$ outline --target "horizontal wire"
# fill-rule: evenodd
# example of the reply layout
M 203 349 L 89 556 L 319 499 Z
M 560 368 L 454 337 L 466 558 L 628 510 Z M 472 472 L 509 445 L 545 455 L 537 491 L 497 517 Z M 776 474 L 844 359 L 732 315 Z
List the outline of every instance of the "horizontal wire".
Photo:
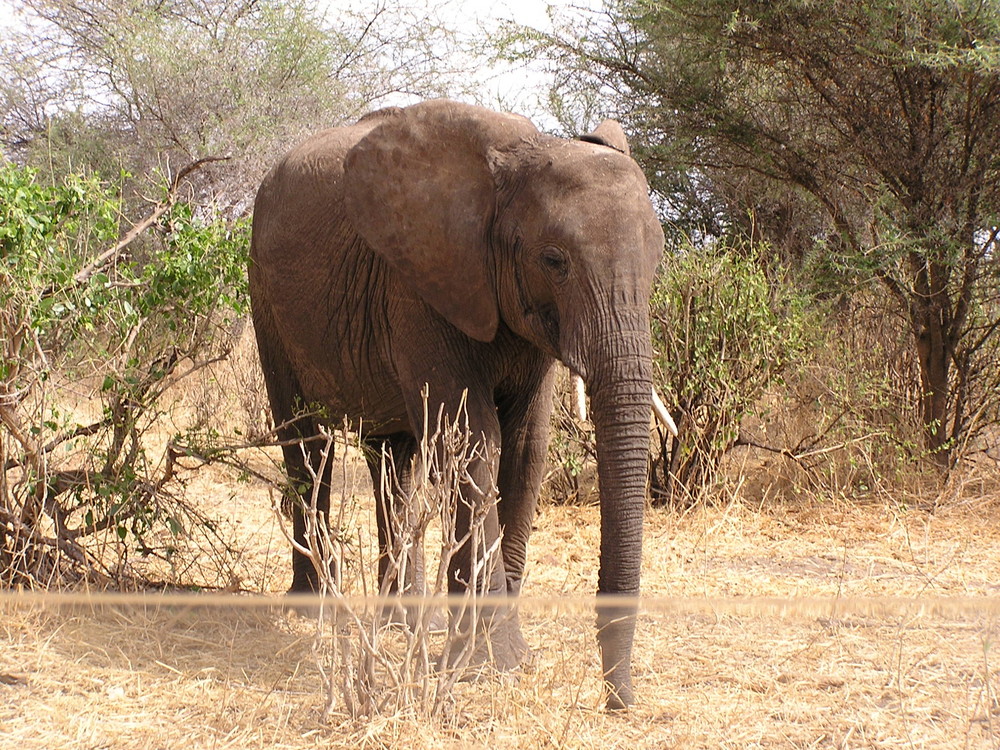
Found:
M 444 608 L 507 606 L 515 603 L 522 612 L 544 611 L 562 614 L 591 614 L 598 605 L 604 608 L 638 609 L 639 614 L 764 616 L 778 618 L 807 618 L 860 616 L 881 618 L 896 617 L 931 617 L 956 619 L 1000 615 L 1000 596 L 930 596 L 908 597 L 875 596 L 825 597 L 714 597 L 580 595 L 502 597 L 461 595 L 341 596 L 302 594 L 277 595 L 175 592 L 162 593 L 64 592 L 0 592 L 0 608 L 49 608 L 106 607 L 256 609 L 340 610 L 356 612 L 384 606 Z

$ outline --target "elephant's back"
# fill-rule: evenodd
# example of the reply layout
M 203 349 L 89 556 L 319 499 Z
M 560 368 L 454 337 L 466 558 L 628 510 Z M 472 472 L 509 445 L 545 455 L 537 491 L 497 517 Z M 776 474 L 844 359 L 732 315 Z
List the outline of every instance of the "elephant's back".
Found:
M 267 262 L 275 254 L 287 255 L 322 238 L 329 238 L 331 230 L 344 223 L 343 206 L 343 191 L 344 159 L 349 150 L 377 124 L 377 120 L 367 118 L 352 126 L 331 128 L 317 132 L 288 151 L 265 176 L 257 193 L 254 205 L 252 255 L 258 262 Z
M 287 262 L 298 254 L 311 252 L 312 248 L 325 244 L 331 249 L 349 244 L 346 233 L 354 231 L 344 209 L 344 163 L 347 153 L 371 131 L 388 120 L 403 115 L 399 108 L 391 107 L 368 114 L 352 125 L 329 128 L 315 133 L 284 154 L 262 180 L 254 204 L 251 255 L 254 261 L 262 264 Z

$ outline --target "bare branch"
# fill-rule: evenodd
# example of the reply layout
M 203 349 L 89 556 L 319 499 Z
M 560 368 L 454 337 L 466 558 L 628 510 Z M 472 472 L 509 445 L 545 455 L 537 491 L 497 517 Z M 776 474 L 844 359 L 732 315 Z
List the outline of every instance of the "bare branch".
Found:
M 74 275 L 74 282 L 79 285 L 86 283 L 93 274 L 105 267 L 136 239 L 157 222 L 175 203 L 180 185 L 185 178 L 206 164 L 228 160 L 232 157 L 207 157 L 191 162 L 180 170 L 174 178 L 168 190 L 166 198 L 158 203 L 149 214 L 129 229 L 116 245 L 101 254 Z M 42 296 L 49 296 L 57 290 L 47 290 Z

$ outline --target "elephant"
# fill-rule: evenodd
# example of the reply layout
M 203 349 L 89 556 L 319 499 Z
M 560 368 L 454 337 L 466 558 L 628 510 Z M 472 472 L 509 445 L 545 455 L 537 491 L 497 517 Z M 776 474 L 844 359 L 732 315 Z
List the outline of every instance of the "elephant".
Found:
M 318 451 L 288 444 L 317 431 L 317 417 L 298 418 L 302 404 L 316 404 L 358 426 L 365 444 L 392 455 L 396 484 L 407 484 L 406 468 L 424 431 L 422 392 L 426 386 L 429 413 L 456 416 L 463 405 L 470 431 L 484 448 L 470 466 L 454 522 L 466 530 L 477 508 L 485 514 L 486 547 L 499 539 L 500 561 L 482 584 L 490 593 L 517 602 L 545 464 L 556 360 L 582 379 L 589 395 L 598 453 L 601 538 L 596 623 L 608 709 L 622 709 L 635 701 L 630 666 L 637 611 L 633 597 L 639 592 L 652 385 L 649 297 L 665 240 L 643 172 L 632 158 L 621 125 L 606 119 L 591 133 L 570 140 L 542 133 L 528 119 L 447 99 L 377 110 L 353 124 L 319 131 L 283 156 L 261 182 L 254 205 L 249 273 L 252 315 L 270 403 L 291 482 L 309 493 L 309 462 L 319 467 Z M 492 656 L 500 669 L 515 668 L 528 652 L 515 617 L 505 617 L 490 630 Z M 393 532 L 386 508 L 406 493 L 380 498 L 384 461 L 368 459 L 377 498 L 381 572 Z M 476 551 L 466 543 L 450 561 L 448 590 L 460 593 L 472 585 Z M 314 590 L 318 580 L 309 559 L 293 549 L 293 592 Z M 299 507 L 293 514 L 293 539 L 304 544 L 304 515 Z M 329 487 L 317 492 L 321 512 L 329 506 Z M 492 500 L 482 488 L 498 488 Z

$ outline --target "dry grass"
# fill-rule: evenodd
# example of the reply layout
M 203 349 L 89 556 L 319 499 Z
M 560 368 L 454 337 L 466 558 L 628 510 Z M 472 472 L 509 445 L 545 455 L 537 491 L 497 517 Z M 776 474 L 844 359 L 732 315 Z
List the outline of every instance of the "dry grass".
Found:
M 522 616 L 526 637 L 536 650 L 533 668 L 515 677 L 459 685 L 446 718 L 433 722 L 406 713 L 354 722 L 336 709 L 326 723 L 321 718 L 325 694 L 315 661 L 314 621 L 234 596 L 229 607 L 166 602 L 162 607 L 110 604 L 84 606 L 11 599 L 3 601 L 0 658 L 0 747 L 161 748 L 403 747 L 952 748 L 1000 748 L 1000 683 L 992 647 L 998 632 L 1000 518 L 996 504 L 984 500 L 934 514 L 899 508 L 814 505 L 753 510 L 738 502 L 679 515 L 658 511 L 648 514 L 644 588 L 649 597 L 636 642 L 636 683 L 641 703 L 623 717 L 603 713 L 592 614 L 576 597 L 589 597 L 596 584 L 597 509 L 547 506 L 539 515 Z M 284 588 L 287 562 L 263 498 L 252 485 L 236 485 L 222 522 L 239 554 L 229 561 L 241 580 L 272 591 Z M 942 597 L 944 605 L 922 608 L 918 602 Z
M 163 581 L 257 592 L 266 598 L 232 595 L 153 602 L 0 598 L 0 748 L 302 748 L 309 747 L 412 748 L 946 748 L 1000 748 L 1000 677 L 994 644 L 1000 636 L 1000 484 L 995 472 L 966 473 L 942 494 L 906 497 L 885 492 L 868 506 L 804 497 L 761 503 L 740 492 L 683 513 L 652 509 L 647 515 L 642 606 L 634 660 L 638 705 L 622 716 L 604 713 L 591 602 L 597 579 L 599 524 L 597 507 L 543 506 L 530 547 L 521 625 L 535 652 L 531 667 L 516 675 L 458 685 L 443 718 L 430 720 L 408 711 L 356 721 L 337 705 L 327 718 L 316 621 L 286 610 L 278 596 L 290 583 L 289 554 L 268 486 L 215 466 L 181 474 L 188 500 L 214 521 L 212 532 L 192 525 L 169 561 L 130 557 L 121 564 Z M 350 521 L 360 559 L 353 574 L 373 564 L 372 513 L 366 467 L 351 453 L 336 476 L 359 500 Z M 278 473 L 277 454 L 271 448 L 248 457 L 256 471 Z M 175 414 L 182 421 L 199 407 L 180 404 Z

